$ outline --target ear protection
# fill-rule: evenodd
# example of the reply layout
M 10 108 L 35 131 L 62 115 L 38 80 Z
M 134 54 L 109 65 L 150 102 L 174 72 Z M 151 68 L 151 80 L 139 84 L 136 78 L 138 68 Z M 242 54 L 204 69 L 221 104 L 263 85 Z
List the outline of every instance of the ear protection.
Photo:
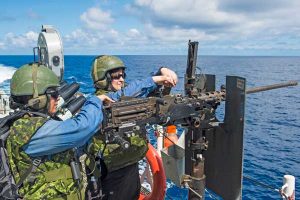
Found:
M 12 96 L 10 96 L 9 99 L 9 107 L 14 110 L 18 108 L 20 108 L 24 107 L 24 105 L 16 102 Z
M 107 89 L 109 88 L 111 81 L 111 77 L 109 72 L 107 72 L 104 78 L 104 79 L 98 81 L 94 83 L 95 88 L 100 89 L 108 90 Z
M 105 77 L 105 78 L 101 80 L 97 80 L 99 81 L 94 82 L 94 87 L 97 89 L 106 89 L 107 85 L 108 87 L 108 82 L 106 76 Z M 102 55 L 98 55 L 100 56 L 95 57 L 92 63 L 94 64 L 96 60 L 104 56 Z M 94 66 L 93 69 L 94 70 L 95 70 Z M 93 71 L 92 73 L 94 73 Z
M 24 103 L 20 103 L 16 102 L 12 96 L 10 96 L 9 101 L 9 105 L 11 109 L 15 109 L 19 108 L 24 109 L 26 107 L 28 107 L 35 110 L 39 110 L 48 108 L 48 99 L 50 98 L 46 96 L 48 95 L 42 95 L 35 98 L 33 98 L 29 99 L 25 106 L 24 101 Z
M 30 99 L 28 102 L 28 106 L 33 109 L 36 110 L 40 110 L 48 107 L 47 106 L 48 99 L 47 95 L 42 95 L 40 96 L 39 96 L 35 98 Z

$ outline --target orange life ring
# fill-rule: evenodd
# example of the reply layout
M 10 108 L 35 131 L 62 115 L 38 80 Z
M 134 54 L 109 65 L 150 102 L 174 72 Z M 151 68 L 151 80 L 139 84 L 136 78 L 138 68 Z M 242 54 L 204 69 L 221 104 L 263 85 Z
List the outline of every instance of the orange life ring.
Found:
M 148 150 L 146 156 L 146 158 L 150 166 L 153 178 L 153 185 L 151 193 L 147 195 L 141 194 L 140 193 L 139 200 L 163 200 L 165 196 L 166 188 L 166 178 L 161 158 L 154 147 L 149 143 L 148 144 Z

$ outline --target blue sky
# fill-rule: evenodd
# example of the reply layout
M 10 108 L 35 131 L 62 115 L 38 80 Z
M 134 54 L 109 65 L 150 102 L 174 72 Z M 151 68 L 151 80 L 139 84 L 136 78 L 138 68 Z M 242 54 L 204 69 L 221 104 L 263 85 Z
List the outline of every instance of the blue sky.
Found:
M 46 1 L 30 0 L 10 0 L 0 2 L 0 55 L 32 54 L 32 47 L 36 46 L 38 35 L 42 24 L 50 24 L 57 28 L 62 36 L 65 54 L 72 55 L 86 55 L 109 54 L 122 55 L 139 54 L 186 55 L 188 39 L 199 41 L 199 54 L 206 55 L 276 55 L 300 56 L 300 0 L 167 0 L 81 0 L 50 0 Z

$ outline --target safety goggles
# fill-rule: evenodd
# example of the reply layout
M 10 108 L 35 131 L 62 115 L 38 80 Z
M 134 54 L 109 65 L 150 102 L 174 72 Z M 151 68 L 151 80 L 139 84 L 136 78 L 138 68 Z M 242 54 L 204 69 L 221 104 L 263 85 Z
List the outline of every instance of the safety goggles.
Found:
M 121 78 L 121 76 L 124 80 L 126 77 L 126 73 L 124 72 L 120 73 L 112 73 L 111 75 L 111 79 L 117 80 Z

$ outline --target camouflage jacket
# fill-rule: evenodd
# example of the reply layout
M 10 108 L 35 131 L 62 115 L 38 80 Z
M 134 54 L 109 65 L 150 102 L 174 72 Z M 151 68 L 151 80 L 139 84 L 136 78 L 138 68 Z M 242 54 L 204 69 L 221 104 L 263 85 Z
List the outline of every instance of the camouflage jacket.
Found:
M 78 199 L 79 195 L 79 188 L 73 180 L 71 170 L 69 163 L 74 156 L 72 150 L 66 151 L 43 158 L 41 163 L 36 170 L 29 174 L 19 189 L 19 194 L 26 199 Z M 18 183 L 20 179 L 24 174 L 32 165 L 32 158 L 25 153 L 22 148 L 32 137 L 35 133 L 47 120 L 46 118 L 38 117 L 30 117 L 26 114 L 24 117 L 16 120 L 10 128 L 10 134 L 7 139 L 6 146 L 9 160 L 9 164 L 16 183 Z

